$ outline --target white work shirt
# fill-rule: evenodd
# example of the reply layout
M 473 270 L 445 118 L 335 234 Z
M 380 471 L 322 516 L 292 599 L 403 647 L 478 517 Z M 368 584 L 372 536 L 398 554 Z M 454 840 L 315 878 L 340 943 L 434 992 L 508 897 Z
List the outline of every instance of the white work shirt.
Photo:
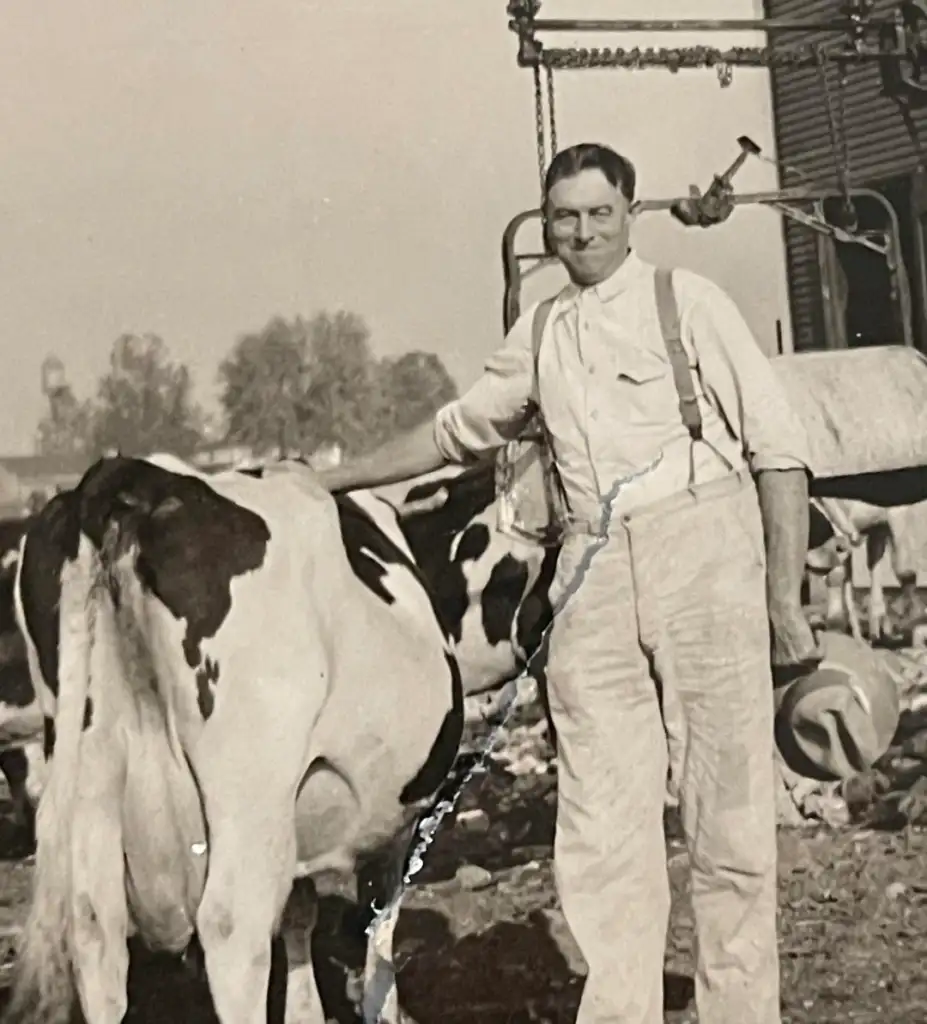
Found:
M 542 413 L 551 436 L 556 461 L 573 516 L 595 521 L 602 513 L 602 499 L 617 482 L 659 460 L 655 468 L 623 487 L 612 504 L 613 511 L 628 512 L 688 488 L 691 452 L 695 459 L 695 484 L 716 480 L 731 472 L 714 448 L 737 470 L 747 465 L 753 471 L 810 467 L 807 437 L 767 357 L 761 350 L 735 304 L 717 284 L 693 272 L 679 268 L 672 273 L 683 344 L 688 355 L 706 439 L 694 444 L 684 423 L 656 308 L 653 267 L 632 252 L 612 276 L 588 289 L 569 284 L 557 295 L 544 332 L 538 363 L 538 391 Z M 502 347 L 488 358 L 483 376 L 463 395 L 437 411 L 434 436 L 441 452 L 451 461 L 468 463 L 515 438 L 530 417 L 534 382 L 532 343 L 533 305 L 518 318 Z

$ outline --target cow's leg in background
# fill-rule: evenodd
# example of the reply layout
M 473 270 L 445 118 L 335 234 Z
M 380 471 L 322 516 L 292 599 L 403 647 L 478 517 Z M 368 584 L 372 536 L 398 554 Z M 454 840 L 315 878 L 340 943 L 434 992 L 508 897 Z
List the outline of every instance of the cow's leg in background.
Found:
M 888 609 L 884 591 L 884 570 L 887 566 L 889 547 L 891 540 L 889 532 L 883 525 L 867 532 L 866 542 L 867 568 L 870 575 L 869 592 L 868 627 L 870 641 L 875 642 L 890 637 L 893 631 L 888 614 Z
M 35 845 L 35 806 L 29 791 L 30 759 L 26 749 L 20 747 L 12 749 L 0 751 L 0 768 L 7 780 L 14 812 L 14 820 L 22 835 L 22 847 L 28 853 L 33 852 Z
M 892 568 L 900 586 L 901 594 L 899 621 L 902 629 L 906 633 L 911 630 L 924 619 L 925 607 L 917 591 L 917 535 L 910 520 L 914 506 L 898 506 L 887 510 L 887 530 L 890 536 L 889 544 Z
M 311 879 L 299 876 L 294 881 L 292 890 L 286 904 L 281 928 L 285 943 L 287 964 L 285 1013 L 283 1018 L 286 1024 L 323 1024 L 325 1017 L 318 989 L 313 954 L 313 939 L 319 915 L 319 901 L 315 886 Z
M 848 556 L 826 574 L 827 604 L 824 619 L 827 628 L 840 629 L 847 625 L 852 636 L 859 640 L 863 639 L 852 587 L 852 570 Z

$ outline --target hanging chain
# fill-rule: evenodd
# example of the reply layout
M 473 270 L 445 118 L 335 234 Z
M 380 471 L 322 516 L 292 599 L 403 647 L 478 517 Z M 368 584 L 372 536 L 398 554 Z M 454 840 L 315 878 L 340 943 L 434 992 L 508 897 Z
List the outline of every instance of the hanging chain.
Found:
M 549 125 L 550 155 L 551 161 L 558 151 L 555 106 L 555 95 L 553 70 L 549 64 L 545 64 L 547 79 L 548 113 Z
M 557 152 L 557 136 L 554 81 L 552 69 L 546 65 L 543 66 L 546 79 L 547 121 L 545 125 L 544 106 L 544 89 L 542 83 L 542 62 L 533 66 L 535 105 L 535 120 L 536 142 L 540 189 L 543 201 L 544 184 L 548 165 Z
M 856 220 L 856 213 L 849 193 L 850 187 L 850 155 L 849 142 L 845 128 L 845 101 L 846 67 L 840 67 L 839 72 L 837 105 L 835 113 L 834 99 L 830 84 L 829 66 L 823 53 L 819 48 L 817 52 L 817 67 L 824 94 L 832 152 L 834 160 L 837 185 L 842 195 L 842 213 L 846 222 L 843 226 L 854 229 Z
M 540 64 L 534 64 L 533 70 L 535 105 L 535 124 L 537 157 L 539 178 L 539 188 L 543 201 L 544 184 L 546 172 L 546 158 L 544 108 Z

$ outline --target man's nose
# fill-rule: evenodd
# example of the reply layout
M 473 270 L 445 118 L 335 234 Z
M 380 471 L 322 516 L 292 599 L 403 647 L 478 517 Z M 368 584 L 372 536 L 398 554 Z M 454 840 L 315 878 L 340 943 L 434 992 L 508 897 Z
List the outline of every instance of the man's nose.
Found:
M 581 213 L 578 219 L 576 234 L 576 240 L 583 242 L 588 242 L 593 236 L 591 217 L 585 213 Z

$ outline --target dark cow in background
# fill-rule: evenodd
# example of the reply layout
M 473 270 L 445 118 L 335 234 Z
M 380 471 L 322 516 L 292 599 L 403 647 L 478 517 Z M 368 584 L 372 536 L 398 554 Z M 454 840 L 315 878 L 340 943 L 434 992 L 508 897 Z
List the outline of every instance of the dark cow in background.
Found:
M 16 844 L 30 853 L 34 846 L 34 807 L 40 792 L 44 770 L 42 751 L 43 718 L 30 677 L 24 640 L 16 622 L 14 596 L 21 540 L 31 520 L 25 517 L 0 519 L 0 768 L 7 779 L 16 822 L 22 831 L 22 842 Z

